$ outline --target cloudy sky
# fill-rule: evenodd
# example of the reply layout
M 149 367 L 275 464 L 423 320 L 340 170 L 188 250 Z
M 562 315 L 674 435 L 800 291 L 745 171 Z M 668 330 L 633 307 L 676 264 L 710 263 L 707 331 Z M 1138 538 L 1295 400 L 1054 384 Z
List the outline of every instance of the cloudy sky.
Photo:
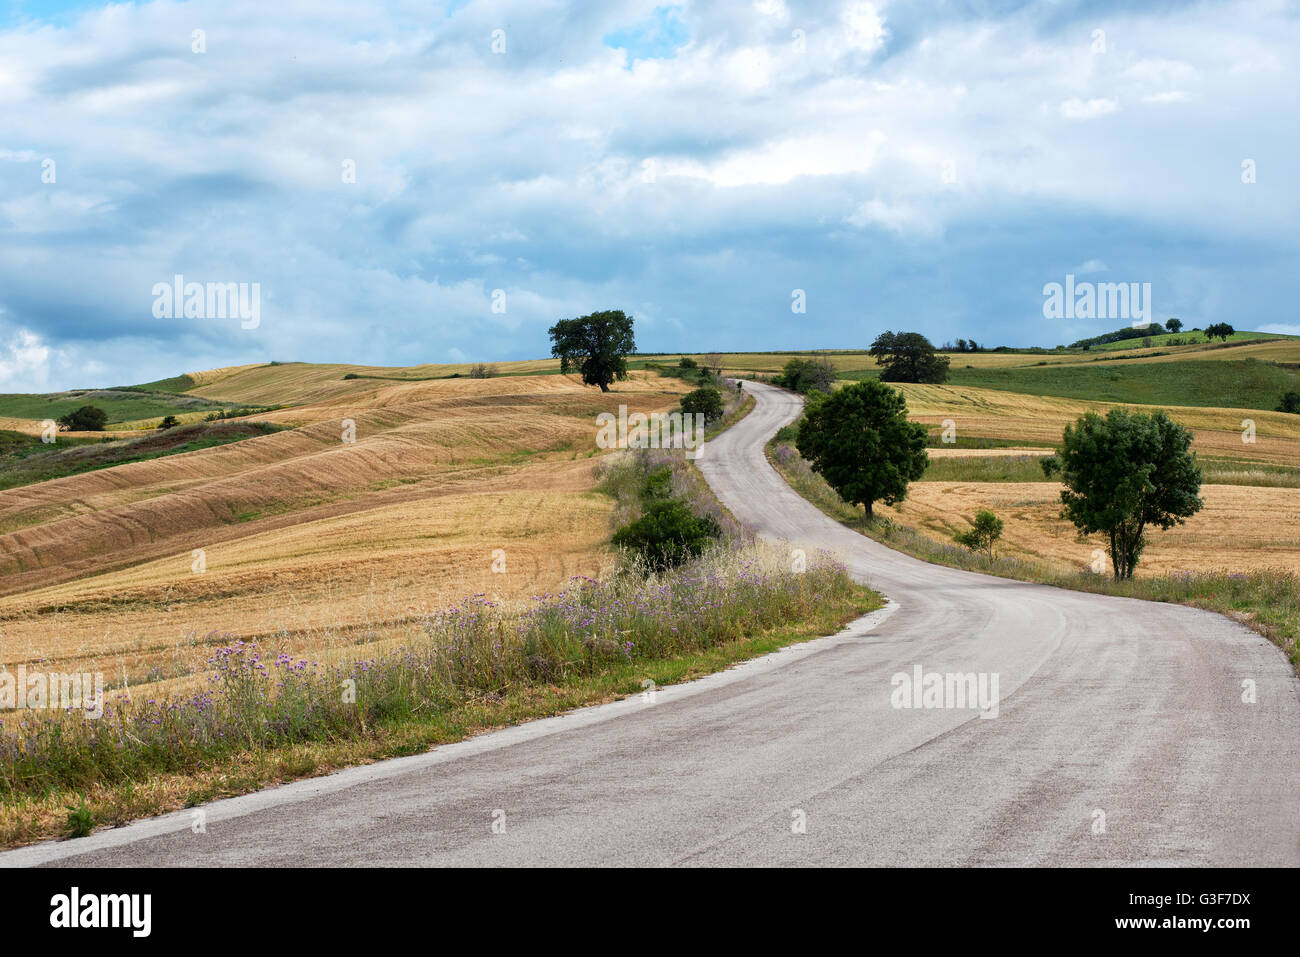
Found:
M 1294 289 L 1299 242 L 1300 8 L 1295 3 L 1023 2 L 981 0 L 655 2 L 264 0 L 114 3 L 0 0 L 0 393 L 135 383 L 195 369 L 275 359 L 396 364 L 542 357 L 553 321 L 611 307 L 632 313 L 644 352 L 862 347 L 886 327 L 996 343 L 1053 345 L 1126 324 L 1112 320 L 1044 319 L 1043 287 L 1072 273 L 1080 280 L 1151 283 L 1154 318 L 1300 332 Z M 155 283 L 185 281 L 259 284 L 260 321 L 155 316 Z

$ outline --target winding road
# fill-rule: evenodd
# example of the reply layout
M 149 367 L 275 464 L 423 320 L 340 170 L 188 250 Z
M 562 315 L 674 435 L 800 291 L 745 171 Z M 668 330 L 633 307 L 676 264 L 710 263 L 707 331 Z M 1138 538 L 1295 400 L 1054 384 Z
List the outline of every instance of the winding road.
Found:
M 750 415 L 708 445 L 698 464 L 719 496 L 739 518 L 792 547 L 829 548 L 892 603 L 838 636 L 802 644 L 701 681 L 496 732 L 429 752 L 207 805 L 201 820 L 188 810 L 68 842 L 49 843 L 0 855 L 0 864 L 232 866 L 341 865 L 1300 865 L 1300 684 L 1277 648 L 1239 623 L 1196 609 L 1067 591 L 930 565 L 899 554 L 838 525 L 791 491 L 764 460 L 763 444 L 800 409 L 796 396 L 747 382 L 758 403 Z M 893 675 L 922 673 L 997 675 L 999 697 L 995 718 L 969 707 L 897 708 L 891 702 Z M 1254 703 L 1242 701 L 1246 681 L 1254 682 Z

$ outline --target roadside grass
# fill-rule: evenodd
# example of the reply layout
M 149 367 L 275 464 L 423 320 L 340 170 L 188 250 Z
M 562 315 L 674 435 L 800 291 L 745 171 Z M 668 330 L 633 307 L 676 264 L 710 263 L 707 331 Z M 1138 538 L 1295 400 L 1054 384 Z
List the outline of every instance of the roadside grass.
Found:
M 54 444 L 44 444 L 39 437 L 11 432 L 0 433 L 0 490 L 4 490 L 134 462 L 139 462 L 223 445 L 283 430 L 284 426 L 261 422 L 242 422 L 226 424 L 198 424 L 178 427 L 139 438 L 119 440 L 71 439 L 60 436 Z
M 784 427 L 767 445 L 767 459 L 793 489 L 832 518 L 877 541 L 921 560 L 1003 577 L 1096 593 L 1182 604 L 1219 612 L 1252 628 L 1277 644 L 1300 674 L 1300 575 L 1281 569 L 1261 569 L 1240 573 L 1224 569 L 1210 572 L 1177 572 L 1161 576 L 1143 576 L 1140 565 L 1135 579 L 1118 582 L 1108 575 L 1083 572 L 1042 561 L 975 552 L 950 542 L 936 540 L 911 527 L 880 516 L 867 520 L 861 508 L 847 503 L 809 465 L 793 446 L 793 426 Z
M 790 644 L 826 635 L 883 603 L 879 595 L 854 583 L 830 556 L 815 556 L 801 575 L 790 570 L 782 552 L 765 546 L 723 546 L 672 572 L 652 576 L 628 566 L 604 580 L 578 579 L 559 594 L 539 596 L 529 608 L 506 609 L 477 595 L 420 621 L 411 638 L 366 660 L 337 664 L 263 653 L 256 643 L 235 642 L 213 650 L 209 688 L 176 700 L 135 700 L 127 692 L 112 697 L 98 720 L 73 712 L 21 712 L 0 731 L 0 844 L 15 845 L 67 833 L 70 807 L 79 809 L 75 830 L 84 834 L 87 823 L 113 824 L 353 764 L 413 753 L 479 732 L 642 691 L 646 679 L 666 686 Z

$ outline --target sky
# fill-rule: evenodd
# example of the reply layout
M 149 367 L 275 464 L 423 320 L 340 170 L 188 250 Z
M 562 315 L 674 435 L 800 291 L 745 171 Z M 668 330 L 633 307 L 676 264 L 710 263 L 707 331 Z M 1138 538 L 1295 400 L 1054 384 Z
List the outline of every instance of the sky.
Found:
M 1296 3 L 1026 2 L 991 0 L 650 2 L 265 0 L 105 3 L 0 0 L 0 393 L 133 384 L 200 369 L 274 360 L 400 365 L 545 357 L 552 323 L 606 308 L 631 313 L 642 352 L 865 348 L 885 328 L 990 344 L 1051 346 L 1127 325 L 1128 317 L 1046 318 L 1048 283 L 1149 283 L 1151 319 L 1300 333 L 1294 288 L 1300 223 L 1300 7 Z M 185 283 L 244 284 L 256 321 L 163 301 L 179 274 Z

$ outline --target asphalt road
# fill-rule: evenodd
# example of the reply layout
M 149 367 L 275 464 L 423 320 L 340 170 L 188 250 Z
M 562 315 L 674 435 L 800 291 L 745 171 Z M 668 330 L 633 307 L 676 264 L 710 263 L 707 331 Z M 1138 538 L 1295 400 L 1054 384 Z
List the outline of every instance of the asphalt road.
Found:
M 798 412 L 796 398 L 749 383 L 759 402 L 750 416 L 708 445 L 699 464 L 724 503 L 766 535 L 806 548 L 830 548 L 893 603 L 842 635 L 798 646 L 693 684 L 660 690 L 653 703 L 635 698 L 490 734 L 431 752 L 208 805 L 200 834 L 190 810 L 94 835 L 0 855 L 4 865 L 611 865 L 1297 865 L 1300 860 L 1300 685 L 1278 649 L 1248 629 L 1209 612 L 1007 581 L 923 563 L 895 553 L 833 523 L 787 488 L 762 458 L 763 441 Z M 974 673 L 999 682 L 996 718 L 969 707 L 895 708 L 891 678 L 922 672 Z M 1245 680 L 1254 681 L 1255 703 L 1242 701 Z

